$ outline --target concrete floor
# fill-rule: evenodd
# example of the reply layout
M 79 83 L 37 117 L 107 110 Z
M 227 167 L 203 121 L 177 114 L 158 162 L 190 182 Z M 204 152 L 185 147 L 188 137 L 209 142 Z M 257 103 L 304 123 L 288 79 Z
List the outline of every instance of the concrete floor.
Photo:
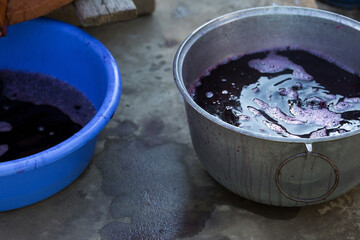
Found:
M 28 207 L 0 214 L 0 239 L 93 239 L 212 239 L 219 240 L 232 239 L 360 239 L 360 186 L 339 198 L 323 204 L 300 208 L 285 208 L 262 205 L 232 194 L 214 181 L 201 166 L 193 149 L 187 125 L 183 102 L 173 81 L 172 70 L 172 61 L 178 46 L 191 31 L 212 18 L 236 10 L 257 6 L 271 5 L 274 1 L 256 0 L 239 1 L 235 0 L 171 0 L 158 0 L 156 10 L 152 15 L 125 22 L 98 27 L 85 29 L 107 46 L 117 60 L 122 74 L 123 84 L 122 99 L 114 117 L 100 135 L 95 156 L 89 166 L 75 182 L 59 193 L 41 202 Z M 324 8 L 340 12 L 354 18 L 360 19 L 360 12 L 340 10 L 312 1 L 275 1 L 280 5 L 299 5 Z

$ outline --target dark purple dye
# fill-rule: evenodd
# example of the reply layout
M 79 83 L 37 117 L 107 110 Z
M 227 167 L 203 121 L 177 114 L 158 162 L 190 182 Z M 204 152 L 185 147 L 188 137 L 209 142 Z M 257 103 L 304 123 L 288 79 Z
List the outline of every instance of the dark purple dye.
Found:
M 287 137 L 293 137 L 312 138 L 336 135 L 358 129 L 360 125 L 360 76 L 337 64 L 309 51 L 299 49 L 281 48 L 252 53 L 240 56 L 227 60 L 212 68 L 196 81 L 189 92 L 198 105 L 211 114 L 233 125 L 253 131 Z
M 90 101 L 80 92 L 75 88 L 61 81 L 49 76 L 41 74 L 27 73 L 16 71 L 2 70 L 0 73 L 0 162 L 3 162 L 16 159 L 37 153 L 52 147 L 69 138 L 81 129 L 95 114 L 96 110 Z

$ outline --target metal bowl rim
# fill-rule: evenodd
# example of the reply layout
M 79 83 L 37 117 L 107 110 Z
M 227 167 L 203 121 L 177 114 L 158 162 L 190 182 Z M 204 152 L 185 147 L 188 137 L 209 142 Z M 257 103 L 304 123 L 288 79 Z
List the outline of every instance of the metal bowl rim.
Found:
M 334 136 L 321 137 L 315 138 L 291 138 L 279 136 L 274 136 L 266 134 L 254 132 L 249 130 L 240 128 L 223 121 L 212 115 L 197 105 L 188 92 L 184 84 L 181 71 L 183 62 L 188 51 L 196 41 L 208 32 L 222 25 L 238 20 L 256 16 L 276 15 L 280 14 L 287 15 L 299 15 L 324 19 L 338 24 L 345 25 L 358 31 L 360 31 L 360 22 L 344 16 L 342 15 L 323 10 L 303 7 L 275 6 L 269 7 L 259 7 L 246 9 L 233 12 L 220 16 L 209 21 L 199 27 L 190 34 L 182 43 L 179 47 L 176 53 L 173 64 L 173 74 L 175 82 L 182 96 L 189 105 L 200 114 L 219 126 L 228 130 L 256 138 L 280 142 L 285 142 L 311 144 L 318 142 L 324 142 L 338 140 L 359 134 L 360 129 Z

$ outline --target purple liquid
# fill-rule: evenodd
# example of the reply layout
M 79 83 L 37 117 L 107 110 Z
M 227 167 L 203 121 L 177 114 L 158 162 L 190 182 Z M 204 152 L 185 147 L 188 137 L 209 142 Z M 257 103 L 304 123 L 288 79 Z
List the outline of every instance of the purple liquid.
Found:
M 65 140 L 81 129 L 95 114 L 96 110 L 89 100 L 80 92 L 76 89 L 65 83 L 49 76 L 38 74 L 2 70 L 0 73 L 0 162 L 12 160 L 31 155 L 40 152 L 56 145 Z
M 211 114 L 233 125 L 253 131 L 288 137 L 312 138 L 336 135 L 358 129 L 360 125 L 360 77 L 336 64 L 308 51 L 297 49 L 285 48 L 287 49 L 275 49 L 252 53 L 240 56 L 224 62 L 212 68 L 196 81 L 190 92 L 194 100 L 198 105 Z

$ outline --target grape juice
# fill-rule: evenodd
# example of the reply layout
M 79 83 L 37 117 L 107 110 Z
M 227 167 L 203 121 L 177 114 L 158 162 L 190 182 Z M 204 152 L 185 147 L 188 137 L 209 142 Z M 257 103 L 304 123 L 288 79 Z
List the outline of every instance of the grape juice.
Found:
M 231 58 L 211 68 L 195 82 L 189 91 L 196 103 L 206 111 L 222 120 L 238 127 L 271 135 L 279 135 L 284 137 L 307 138 L 312 138 L 336 135 L 358 129 L 360 125 L 360 77 L 354 72 L 339 64 L 311 51 L 287 47 L 255 52 Z
M 94 116 L 96 111 L 93 105 L 83 94 L 73 87 L 57 79 L 46 75 L 5 70 L 0 70 L 0 162 L 12 160 L 31 155 L 42 151 L 54 146 L 70 137 L 81 129 Z

